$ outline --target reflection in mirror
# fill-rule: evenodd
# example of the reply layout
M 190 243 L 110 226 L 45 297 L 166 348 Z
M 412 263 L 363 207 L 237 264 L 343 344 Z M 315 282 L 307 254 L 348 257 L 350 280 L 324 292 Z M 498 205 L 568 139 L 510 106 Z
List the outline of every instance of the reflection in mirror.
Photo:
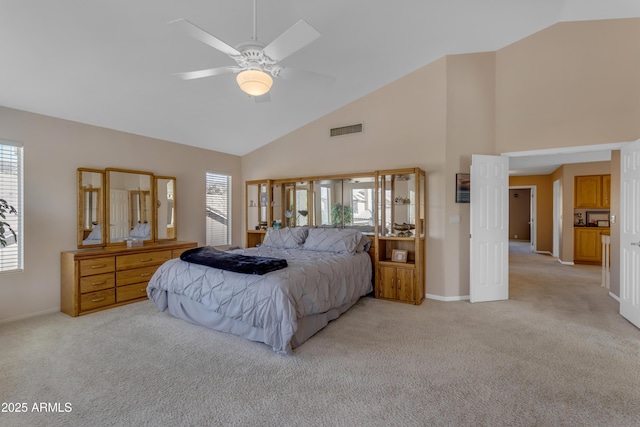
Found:
M 283 225 L 286 227 L 296 227 L 309 225 L 309 198 L 310 182 L 293 182 L 293 183 L 284 183 L 284 196 L 285 200 L 284 205 L 284 221 Z
M 176 197 L 176 179 L 173 177 L 161 177 L 157 176 L 155 180 L 157 212 L 156 214 L 157 222 L 157 240 L 176 240 L 177 236 L 176 229 L 176 213 L 175 209 Z
M 107 197 L 109 209 L 108 213 L 109 227 L 109 243 L 116 243 L 123 242 L 128 239 L 153 240 L 153 221 L 154 217 L 152 193 L 153 174 L 146 172 L 129 171 L 114 169 L 107 169 L 107 182 L 109 191 Z
M 98 170 L 79 168 L 77 172 L 78 182 L 78 247 L 100 246 L 104 245 L 104 237 L 102 224 L 104 223 L 103 198 L 103 187 L 104 173 Z
M 344 226 L 348 228 L 355 228 L 364 233 L 373 233 L 375 229 L 375 220 L 374 216 L 375 210 L 375 177 L 361 177 L 343 180 L 343 208 Z
M 375 178 L 370 176 L 352 178 L 319 180 L 313 182 L 313 210 L 314 225 L 320 227 L 356 228 L 365 233 L 373 233 L 375 228 Z

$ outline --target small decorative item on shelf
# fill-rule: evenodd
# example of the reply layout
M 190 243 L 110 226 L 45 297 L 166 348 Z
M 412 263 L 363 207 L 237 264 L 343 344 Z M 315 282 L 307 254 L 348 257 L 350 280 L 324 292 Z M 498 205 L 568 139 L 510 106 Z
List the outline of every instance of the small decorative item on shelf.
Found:
M 399 262 L 406 263 L 407 261 L 408 252 L 407 250 L 403 250 L 393 249 L 392 252 L 392 261 L 395 262 Z
M 259 230 L 266 230 L 268 227 L 268 223 L 265 221 L 260 221 L 259 224 Z
M 415 224 L 411 224 L 403 223 L 402 224 L 394 223 L 393 228 L 396 233 L 397 236 L 408 237 L 412 236 L 413 234 L 411 230 L 415 229 Z

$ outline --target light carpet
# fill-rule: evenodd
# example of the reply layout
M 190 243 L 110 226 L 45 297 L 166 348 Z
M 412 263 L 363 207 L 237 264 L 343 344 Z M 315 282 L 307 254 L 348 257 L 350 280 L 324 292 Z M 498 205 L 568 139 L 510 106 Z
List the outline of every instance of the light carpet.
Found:
M 277 355 L 265 345 L 198 327 L 158 311 L 147 301 L 73 319 L 60 313 L 0 325 L 0 397 L 6 410 L 9 403 L 27 403 L 26 413 L 0 413 L 1 426 L 303 426 L 640 426 L 640 331 L 618 315 L 618 303 L 601 287 L 598 267 L 564 266 L 549 256 L 527 253 L 513 245 L 510 269 L 510 301 L 483 303 L 425 301 L 420 307 L 366 298 L 288 356 Z M 33 411 L 33 404 L 49 403 L 49 412 Z

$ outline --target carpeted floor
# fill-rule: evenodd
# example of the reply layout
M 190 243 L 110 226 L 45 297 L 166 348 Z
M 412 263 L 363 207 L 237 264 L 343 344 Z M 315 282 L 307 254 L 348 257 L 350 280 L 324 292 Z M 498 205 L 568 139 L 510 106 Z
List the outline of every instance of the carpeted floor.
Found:
M 0 325 L 0 426 L 204 426 L 215 425 L 264 426 L 635 426 L 640 425 L 640 331 L 618 315 L 618 304 L 600 285 L 600 271 L 597 267 L 561 265 L 548 255 L 530 254 L 514 243 L 510 255 L 510 301 L 483 303 L 426 301 L 420 307 L 366 298 L 287 357 L 273 353 L 267 346 L 194 326 L 156 311 L 150 302 L 138 303 L 74 319 L 59 313 Z M 11 404 L 26 403 L 26 413 L 8 413 Z M 38 412 L 40 403 L 48 404 L 48 411 Z

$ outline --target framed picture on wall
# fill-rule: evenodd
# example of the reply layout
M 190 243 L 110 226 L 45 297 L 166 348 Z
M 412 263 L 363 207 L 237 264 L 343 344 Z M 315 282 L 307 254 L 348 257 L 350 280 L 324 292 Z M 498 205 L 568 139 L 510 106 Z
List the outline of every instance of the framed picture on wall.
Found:
M 456 196 L 455 203 L 470 203 L 470 174 L 464 173 L 456 173 Z

